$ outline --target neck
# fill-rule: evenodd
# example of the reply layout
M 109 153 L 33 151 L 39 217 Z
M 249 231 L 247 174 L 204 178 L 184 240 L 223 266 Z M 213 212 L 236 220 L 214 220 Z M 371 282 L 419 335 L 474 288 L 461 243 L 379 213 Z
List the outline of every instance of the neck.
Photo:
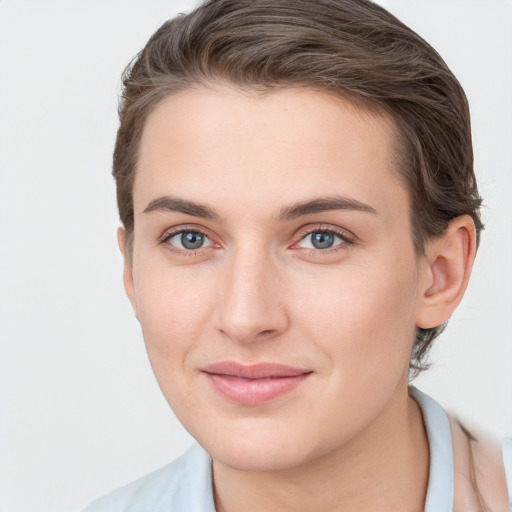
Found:
M 331 512 L 346 510 L 353 512 L 372 510 L 393 510 L 397 512 L 423 511 L 428 481 L 429 463 L 428 442 L 419 406 L 407 393 L 407 388 L 404 384 L 402 393 L 397 392 L 378 418 L 363 432 L 335 451 L 291 469 L 269 472 L 251 472 L 239 471 L 214 461 L 213 470 L 216 508 L 217 512 L 232 512 L 242 510 L 246 512 L 275 511 L 284 512 L 291 511 L 298 512 L 316 510 Z

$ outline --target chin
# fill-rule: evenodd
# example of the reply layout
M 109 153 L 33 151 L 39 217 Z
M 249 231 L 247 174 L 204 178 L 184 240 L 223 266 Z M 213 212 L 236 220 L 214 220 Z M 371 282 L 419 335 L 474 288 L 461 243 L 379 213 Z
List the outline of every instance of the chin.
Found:
M 232 443 L 227 447 L 217 447 L 210 449 L 206 448 L 213 460 L 238 471 L 249 472 L 272 472 L 288 470 L 300 466 L 306 459 L 304 452 L 297 450 L 297 447 L 283 447 L 282 445 L 266 446 L 243 443 Z
M 298 432 L 294 432 L 289 428 L 283 428 L 283 425 L 275 425 L 275 422 L 254 422 L 237 425 L 234 420 L 231 425 L 217 432 L 217 435 L 202 435 L 196 431 L 194 436 L 215 461 L 236 470 L 251 472 L 269 472 L 287 470 L 299 466 L 317 455 L 318 447 L 311 444 L 311 440 L 316 437 L 305 436 Z M 209 434 L 214 434 L 210 430 Z

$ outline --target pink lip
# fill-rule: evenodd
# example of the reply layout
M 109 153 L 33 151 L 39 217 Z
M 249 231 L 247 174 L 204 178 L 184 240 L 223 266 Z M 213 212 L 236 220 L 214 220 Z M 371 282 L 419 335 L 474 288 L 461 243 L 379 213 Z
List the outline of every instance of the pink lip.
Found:
M 220 362 L 205 367 L 201 370 L 208 379 L 214 390 L 232 402 L 244 405 L 257 405 L 267 402 L 296 388 L 303 381 L 314 372 L 310 370 L 271 363 L 263 363 L 251 365 L 245 365 L 234 362 Z

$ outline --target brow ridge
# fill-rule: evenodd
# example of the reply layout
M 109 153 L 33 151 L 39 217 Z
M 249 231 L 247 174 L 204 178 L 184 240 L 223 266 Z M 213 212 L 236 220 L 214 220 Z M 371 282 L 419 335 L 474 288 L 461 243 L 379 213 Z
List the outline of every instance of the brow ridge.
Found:
M 211 220 L 220 220 L 220 216 L 216 211 L 209 207 L 189 200 L 178 198 L 167 195 L 152 199 L 143 211 L 143 213 L 147 213 L 161 211 L 167 211 L 180 213 Z
M 292 220 L 303 216 L 335 210 L 349 210 L 378 214 L 374 208 L 355 199 L 343 196 L 329 196 L 314 199 L 289 205 L 282 208 L 277 216 L 278 221 Z M 208 206 L 188 200 L 166 195 L 151 200 L 142 213 L 147 213 L 161 211 L 168 211 L 180 213 L 206 219 L 219 221 L 221 217 L 214 209 Z
M 303 216 L 335 210 L 348 210 L 364 212 L 375 214 L 379 213 L 374 208 L 355 199 L 343 196 L 328 196 L 293 204 L 282 208 L 276 218 L 281 221 L 294 219 Z

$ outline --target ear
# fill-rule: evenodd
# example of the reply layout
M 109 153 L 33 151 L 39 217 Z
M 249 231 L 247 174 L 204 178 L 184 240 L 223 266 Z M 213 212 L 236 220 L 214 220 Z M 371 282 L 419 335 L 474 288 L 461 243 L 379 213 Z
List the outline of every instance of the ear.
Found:
M 118 245 L 123 257 L 124 262 L 123 273 L 123 280 L 125 291 L 131 304 L 136 316 L 137 316 L 135 297 L 132 261 L 132 255 L 128 253 L 126 245 L 126 230 L 120 226 L 117 231 L 117 237 Z
M 425 252 L 426 263 L 424 275 L 422 281 L 421 297 L 416 322 L 417 327 L 426 329 L 438 326 L 447 321 L 461 301 L 467 287 L 476 251 L 476 230 L 472 218 L 468 215 L 462 215 L 452 220 L 443 235 L 428 242 Z

